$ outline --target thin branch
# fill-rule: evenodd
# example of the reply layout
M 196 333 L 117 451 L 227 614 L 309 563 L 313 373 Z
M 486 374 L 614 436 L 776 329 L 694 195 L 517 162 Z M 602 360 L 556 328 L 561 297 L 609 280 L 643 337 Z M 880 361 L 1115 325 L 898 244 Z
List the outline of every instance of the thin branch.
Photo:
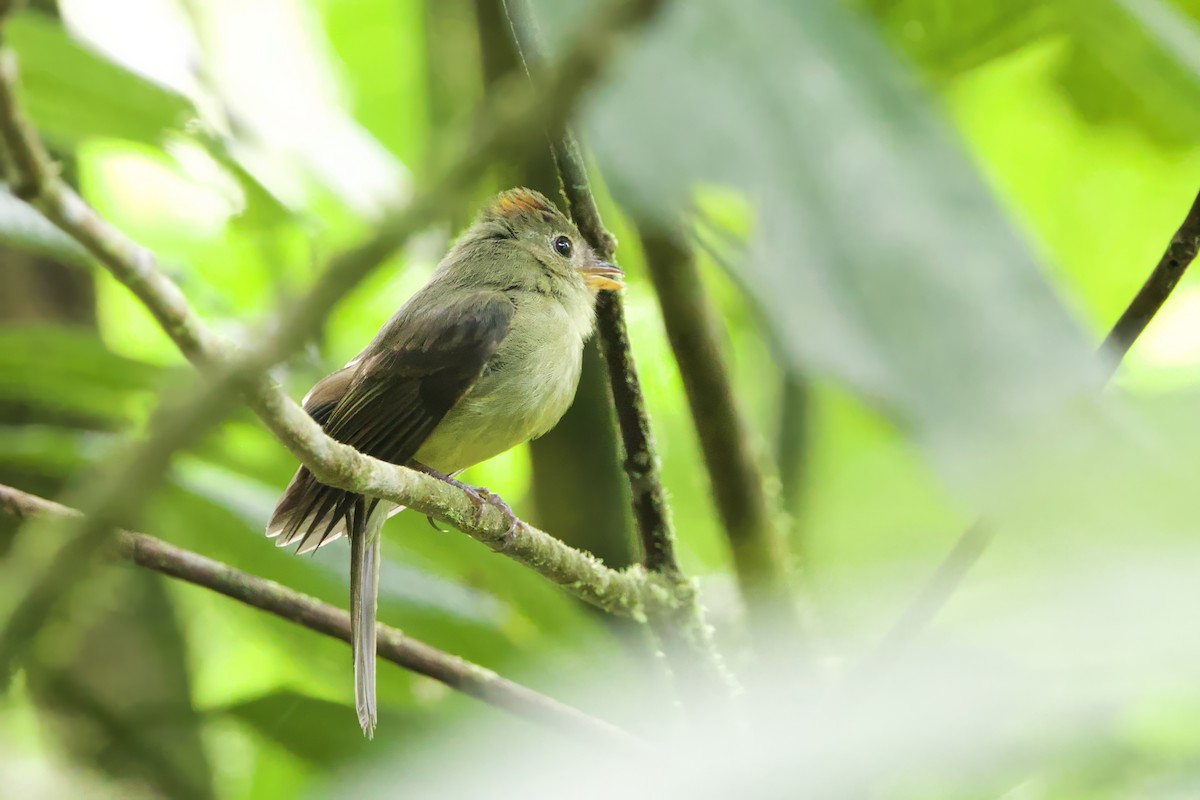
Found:
M 1134 343 L 1164 304 L 1200 250 L 1200 194 L 1198 194 L 1184 219 L 1148 278 L 1104 340 L 1099 355 L 1112 357 L 1105 382 L 1111 379 Z M 931 623 L 990 544 L 993 534 L 983 522 L 977 522 L 966 530 L 895 624 L 888 630 L 867 660 L 868 667 L 892 657 Z
M 1162 306 L 1200 250 L 1200 194 L 1194 201 L 1184 220 L 1170 241 L 1161 258 L 1144 284 L 1125 310 L 1103 342 L 1102 351 L 1111 354 L 1111 371 L 1115 372 L 1122 359 Z
M 900 616 L 875 647 L 865 663 L 868 668 L 880 664 L 902 652 L 906 644 L 916 638 L 935 618 L 961 584 L 970 570 L 982 556 L 994 537 L 994 532 L 981 521 L 977 521 L 965 530 L 956 541 L 953 547 Z
M 403 668 L 421 674 L 503 710 L 584 738 L 628 745 L 640 743 L 635 737 L 615 726 L 497 675 L 492 671 L 408 637 L 395 628 L 378 625 L 378 656 Z M 121 532 L 117 538 L 117 552 L 123 557 L 147 569 L 205 588 L 309 629 L 349 643 L 350 625 L 348 613 L 311 597 L 144 534 Z M 80 512 L 7 486 L 0 484 L 0 510 L 23 520 L 39 515 L 76 518 Z
M 695 584 L 684 576 L 675 553 L 674 534 L 659 472 L 659 462 L 629 338 L 621 296 L 615 292 L 601 292 L 597 304 L 597 335 L 609 374 L 609 381 L 625 456 L 624 466 L 631 492 L 632 508 L 643 547 L 645 568 L 671 582 L 674 612 L 654 626 L 675 669 L 709 685 L 723 684 L 727 689 L 737 690 L 716 649 L 696 593 Z M 603 224 L 590 184 L 581 148 L 567 126 L 548 126 L 549 142 L 571 218 L 594 251 L 603 259 L 612 261 L 617 242 Z M 518 54 L 532 83 L 538 86 L 547 80 L 545 48 L 528 0 L 503 0 Z M 642 0 L 636 4 L 643 20 L 652 17 L 664 0 Z
M 722 330 L 706 295 L 694 257 L 679 233 L 644 224 L 639 230 L 646 256 L 647 267 L 654 284 L 668 338 L 677 362 L 704 457 L 717 509 L 730 542 L 737 579 L 751 618 L 762 617 L 753 627 L 759 634 L 775 636 L 778 624 L 785 621 L 795 630 L 802 629 L 786 567 L 785 551 L 775 522 L 777 517 L 765 490 L 764 476 L 750 444 L 754 438 L 738 408 L 720 343 Z
M 335 258 L 308 295 L 290 306 L 274 333 L 258 338 L 264 343 L 242 355 L 206 327 L 151 254 L 110 226 L 57 176 L 17 104 L 13 55 L 6 49 L 0 53 L 0 130 L 10 169 L 26 171 L 12 177 L 32 206 L 89 250 L 115 277 L 131 289 L 190 360 L 211 370 L 200 387 L 152 423 L 153 436 L 93 481 L 76 504 L 88 512 L 65 543 L 30 564 L 10 558 L 9 573 L 19 570 L 27 587 L 0 630 L 0 680 L 7 676 L 18 651 L 27 643 L 112 530 L 134 515 L 163 478 L 173 452 L 194 442 L 231 410 L 240 390 L 267 425 L 319 480 L 334 486 L 387 499 L 447 521 L 605 610 L 641 618 L 646 608 L 674 612 L 674 602 L 659 602 L 660 592 L 648 592 L 654 579 L 636 570 L 618 573 L 536 529 L 526 528 L 509 542 L 503 515 L 488 506 L 478 518 L 467 494 L 425 475 L 369 458 L 331 439 L 263 373 L 270 366 L 285 357 L 322 323 L 339 299 L 426 223 L 444 214 L 494 157 L 518 155 L 537 142 L 536 130 L 561 123 L 609 55 L 620 33 L 642 20 L 634 3 L 614 2 L 601 7 L 588 30 L 557 65 L 543 92 L 525 91 L 504 96 L 482 115 L 475 141 L 434 186 L 387 219 L 365 243 Z
M 602 292 L 597 303 L 597 334 L 608 369 L 616 414 L 625 453 L 625 469 L 631 490 L 633 511 L 643 546 L 646 568 L 672 576 L 682 575 L 674 549 L 674 536 L 659 472 L 659 463 L 629 339 L 620 295 L 613 292 Z M 549 141 L 570 215 L 586 241 L 602 259 L 613 260 L 616 240 L 605 228 L 592 192 L 581 150 L 572 133 L 565 128 L 549 127 L 548 131 L 558 131 Z M 518 54 L 529 77 L 539 84 L 545 80 L 545 48 L 528 0 L 504 0 Z M 662 2 L 645 2 L 646 14 L 653 14 Z

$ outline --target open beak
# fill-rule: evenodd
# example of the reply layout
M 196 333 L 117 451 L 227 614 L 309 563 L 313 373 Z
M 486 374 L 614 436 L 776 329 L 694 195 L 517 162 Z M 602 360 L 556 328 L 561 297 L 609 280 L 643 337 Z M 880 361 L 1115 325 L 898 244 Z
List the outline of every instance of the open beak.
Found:
M 624 275 L 623 271 L 614 265 L 601 261 L 597 261 L 581 270 L 587 286 L 594 291 L 605 290 L 617 291 L 626 288 L 623 279 Z

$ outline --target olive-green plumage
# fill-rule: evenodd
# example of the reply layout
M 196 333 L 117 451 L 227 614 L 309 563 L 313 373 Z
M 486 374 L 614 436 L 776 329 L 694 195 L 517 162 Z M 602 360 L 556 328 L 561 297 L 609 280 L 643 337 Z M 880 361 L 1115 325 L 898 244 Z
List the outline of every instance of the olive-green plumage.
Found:
M 619 269 L 598 260 L 570 222 L 543 196 L 525 188 L 501 193 L 458 240 L 427 283 L 383 327 L 372 342 L 344 368 L 322 380 L 305 396 L 304 407 L 331 436 L 371 456 L 449 476 L 542 434 L 555 425 L 573 400 L 579 376 L 583 346 L 593 329 L 596 291 L 621 288 Z M 377 603 L 380 531 L 386 518 L 401 508 L 321 484 L 302 466 L 289 484 L 266 530 L 281 546 L 297 543 L 303 553 L 346 534 L 351 540 L 351 613 L 357 711 L 365 735 L 372 736 L 376 720 L 375 683 L 375 615 Z

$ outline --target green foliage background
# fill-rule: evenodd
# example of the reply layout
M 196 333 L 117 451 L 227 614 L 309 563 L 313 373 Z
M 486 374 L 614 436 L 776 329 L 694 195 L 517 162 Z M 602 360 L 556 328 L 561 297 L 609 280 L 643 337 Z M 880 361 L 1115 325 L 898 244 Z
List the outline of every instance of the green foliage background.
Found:
M 824 276 L 853 294 L 859 259 L 912 285 L 947 287 L 945 296 L 922 295 L 949 320 L 923 319 L 937 337 L 953 337 L 956 313 L 977 316 L 973 302 L 995 296 L 1000 317 L 1015 309 L 1007 284 L 962 288 L 980 253 L 1015 257 L 1014 274 L 1044 277 L 1082 335 L 1046 338 L 1058 316 L 1041 328 L 1016 316 L 999 343 L 1066 353 L 1102 336 L 1143 280 L 1197 191 L 1200 150 L 1200 4 L 1186 0 L 866 0 L 832 3 L 700 3 L 667 18 L 684 30 L 692 14 L 696 38 L 664 46 L 668 65 L 645 88 L 648 103 L 693 108 L 697 147 L 728 148 L 728 169 L 747 176 L 772 164 L 788 175 L 766 197 L 797 220 L 827 214 L 825 234 L 841 242 Z M 323 257 L 361 234 L 388 192 L 403 198 L 463 131 L 485 90 L 486 56 L 507 41 L 490 0 L 329 0 L 268 4 L 263 16 L 239 15 L 237 2 L 152 4 L 161 11 L 115 21 L 84 0 L 61 4 L 75 35 L 37 8 L 12 23 L 26 103 L 40 129 L 101 214 L 156 253 L 210 325 L 235 339 L 308 284 Z M 854 350 L 786 320 L 823 296 L 786 283 L 796 271 L 780 254 L 810 259 L 812 238 L 777 239 L 767 261 L 715 259 L 702 248 L 703 277 L 726 324 L 726 352 L 746 418 L 783 510 L 798 581 L 827 629 L 850 625 L 861 609 L 832 601 L 883 575 L 911 594 L 982 507 L 998 501 L 944 440 L 943 413 L 871 374 Z M 197 709 L 199 737 L 172 742 L 174 756 L 218 797 L 289 796 L 323 785 L 357 759 L 405 752 L 495 711 L 400 669 L 380 667 L 381 735 L 371 746 L 357 739 L 346 647 L 197 589 L 155 582 L 147 602 L 169 634 L 129 644 L 124 659 L 148 664 Z M 12 279 L 0 334 L 0 477 L 45 494 L 103 466 L 110 449 L 144 424 L 157 394 L 187 369 L 171 344 L 127 292 L 16 202 L 2 198 L 0 232 L 10 270 L 25 256 L 66 263 L 61 281 L 95 286 L 94 319 L 40 308 L 36 288 Z M 643 645 L 527 572 L 457 533 L 435 533 L 422 518 L 403 514 L 388 526 L 380 618 L 416 637 L 604 715 L 594 698 L 570 695 L 568 682 L 601 666 L 615 682 L 639 683 L 649 661 Z M 623 66 L 581 116 L 601 169 L 603 211 L 620 238 L 631 332 L 656 433 L 686 572 L 700 577 L 714 623 L 738 663 L 737 611 L 726 546 L 712 507 L 705 471 L 629 214 L 654 214 L 693 194 L 719 229 L 752 227 L 731 174 L 678 175 L 688 162 L 651 169 L 638 156 L 664 154 L 652 117 L 621 116 L 640 100 L 621 93 Z M 180 459 L 145 520 L 145 531 L 339 605 L 346 601 L 346 554 L 341 544 L 298 559 L 262 538 L 262 526 L 295 461 L 246 411 Z M 421 238 L 358 289 L 311 348 L 277 373 L 294 396 L 354 354 L 432 269 L 454 231 L 444 227 Z M 1188 279 L 1125 363 L 1118 384 L 1136 406 L 1187 397 L 1200 377 L 1200 294 Z M 0 749 L 123 775 L 140 773 L 39 721 L 54 701 L 31 677 L 0 705 Z M 1196 729 L 1150 719 L 1113 734 L 1129 764 L 1195 758 Z M 530 455 L 524 447 L 471 470 L 466 479 L 501 492 L 524 517 L 540 520 Z M 852 331 L 878 339 L 896 378 L 911 346 L 894 333 L 912 323 L 899 295 L 863 305 L 883 315 L 849 322 Z M 1097 760 L 1049 776 L 1039 797 L 1117 797 L 1128 784 Z M 821 91 L 794 71 L 809 57 L 855 89 L 834 103 L 804 107 L 787 98 Z M 995 200 L 989 228 L 950 214 L 972 168 Z M 724 13 L 766 33 L 708 47 L 703 27 Z M 953 397 L 967 364 L 946 360 L 911 373 Z M 247 120 L 240 82 L 278 92 L 279 106 Z M 566 5 L 544 4 L 551 44 L 571 28 Z M 280 87 L 272 55 L 284 51 L 308 66 Z M 535 173 L 502 167 L 478 197 Z M 150 46 L 157 39 L 191 42 L 190 62 Z M 814 38 L 790 42 L 774 23 L 785 19 Z M 873 182 L 846 168 L 869 149 Z M 840 161 L 829 154 L 837 140 L 865 143 Z M 627 553 L 628 532 L 613 528 L 608 546 Z

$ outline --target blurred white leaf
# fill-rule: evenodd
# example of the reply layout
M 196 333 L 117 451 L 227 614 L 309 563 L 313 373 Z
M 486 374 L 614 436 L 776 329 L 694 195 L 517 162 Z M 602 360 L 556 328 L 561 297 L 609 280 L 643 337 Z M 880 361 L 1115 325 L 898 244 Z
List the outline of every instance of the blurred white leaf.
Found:
M 75 32 L 114 60 L 190 95 L 211 125 L 232 135 L 227 145 L 242 165 L 290 203 L 298 203 L 305 194 L 305 178 L 328 190 L 359 215 L 370 217 L 405 197 L 410 185 L 406 169 L 350 116 L 319 26 L 305 5 L 295 0 L 214 0 L 202 3 L 183 0 L 114 0 L 104 4 L 75 1 L 64 3 L 64 13 Z

